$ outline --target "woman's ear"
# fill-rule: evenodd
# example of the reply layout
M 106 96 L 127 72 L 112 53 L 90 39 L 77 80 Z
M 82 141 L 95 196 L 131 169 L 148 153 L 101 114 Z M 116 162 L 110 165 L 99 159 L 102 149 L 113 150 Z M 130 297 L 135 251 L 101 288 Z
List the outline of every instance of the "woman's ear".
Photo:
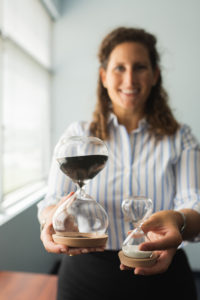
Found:
M 160 70 L 157 66 L 154 71 L 154 73 L 153 86 L 155 86 L 156 85 L 160 75 Z
M 104 87 L 106 88 L 106 70 L 105 69 L 101 67 L 99 70 L 99 74 L 101 79 L 101 81 Z

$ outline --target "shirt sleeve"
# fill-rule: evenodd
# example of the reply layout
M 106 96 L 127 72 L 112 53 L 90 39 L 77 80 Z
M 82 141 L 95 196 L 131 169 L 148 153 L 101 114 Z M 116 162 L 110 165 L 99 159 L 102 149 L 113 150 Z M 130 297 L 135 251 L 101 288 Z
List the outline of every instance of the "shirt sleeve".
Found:
M 180 131 L 180 142 L 178 159 L 175 165 L 176 189 L 176 193 L 174 201 L 174 209 L 179 210 L 187 208 L 192 209 L 200 213 L 200 148 L 199 144 L 196 139 L 191 132 L 190 128 L 185 124 Z M 200 233 L 197 239 L 200 240 Z
M 77 122 L 71 124 L 60 138 L 54 150 L 52 158 L 50 170 L 48 178 L 48 182 L 47 193 L 44 199 L 40 201 L 37 205 L 38 209 L 38 219 L 43 209 L 51 205 L 54 205 L 58 203 L 62 197 L 66 195 L 72 191 L 76 191 L 76 187 L 72 180 L 61 171 L 55 156 L 56 148 L 61 140 L 64 138 L 70 137 L 71 136 L 75 136 L 79 135 L 80 136 L 85 134 L 85 129 L 84 131 L 85 123 L 83 122 Z

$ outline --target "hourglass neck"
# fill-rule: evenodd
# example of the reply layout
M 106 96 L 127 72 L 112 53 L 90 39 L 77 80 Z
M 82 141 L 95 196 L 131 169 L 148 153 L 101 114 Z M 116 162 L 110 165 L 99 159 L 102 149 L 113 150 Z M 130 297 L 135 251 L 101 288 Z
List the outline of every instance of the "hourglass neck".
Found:
M 84 199 L 85 195 L 86 197 L 85 189 L 85 185 L 83 184 L 84 185 L 79 185 L 78 183 L 76 184 L 77 188 L 77 192 L 78 196 L 82 199 Z
M 139 226 L 132 230 L 132 232 L 130 232 L 123 243 L 123 245 L 126 245 L 129 241 L 130 240 L 131 240 L 134 235 L 142 235 L 144 234 L 143 229 L 142 231 L 140 224 Z

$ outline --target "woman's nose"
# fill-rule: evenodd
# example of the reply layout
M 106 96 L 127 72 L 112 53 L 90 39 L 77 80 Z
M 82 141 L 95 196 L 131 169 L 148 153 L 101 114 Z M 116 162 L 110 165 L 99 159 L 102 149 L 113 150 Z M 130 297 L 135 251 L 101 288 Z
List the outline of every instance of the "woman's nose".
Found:
M 124 75 L 124 79 L 125 83 L 129 86 L 132 86 L 136 78 L 135 74 L 134 74 L 133 70 L 127 70 Z

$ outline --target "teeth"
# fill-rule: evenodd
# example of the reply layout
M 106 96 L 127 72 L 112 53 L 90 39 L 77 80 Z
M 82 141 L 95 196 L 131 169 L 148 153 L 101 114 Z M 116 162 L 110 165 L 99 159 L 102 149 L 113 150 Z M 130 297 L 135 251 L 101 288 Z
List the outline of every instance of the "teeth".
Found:
M 123 89 L 122 92 L 126 94 L 134 94 L 138 93 L 139 90 L 137 89 L 130 89 L 132 90 L 128 89 Z

